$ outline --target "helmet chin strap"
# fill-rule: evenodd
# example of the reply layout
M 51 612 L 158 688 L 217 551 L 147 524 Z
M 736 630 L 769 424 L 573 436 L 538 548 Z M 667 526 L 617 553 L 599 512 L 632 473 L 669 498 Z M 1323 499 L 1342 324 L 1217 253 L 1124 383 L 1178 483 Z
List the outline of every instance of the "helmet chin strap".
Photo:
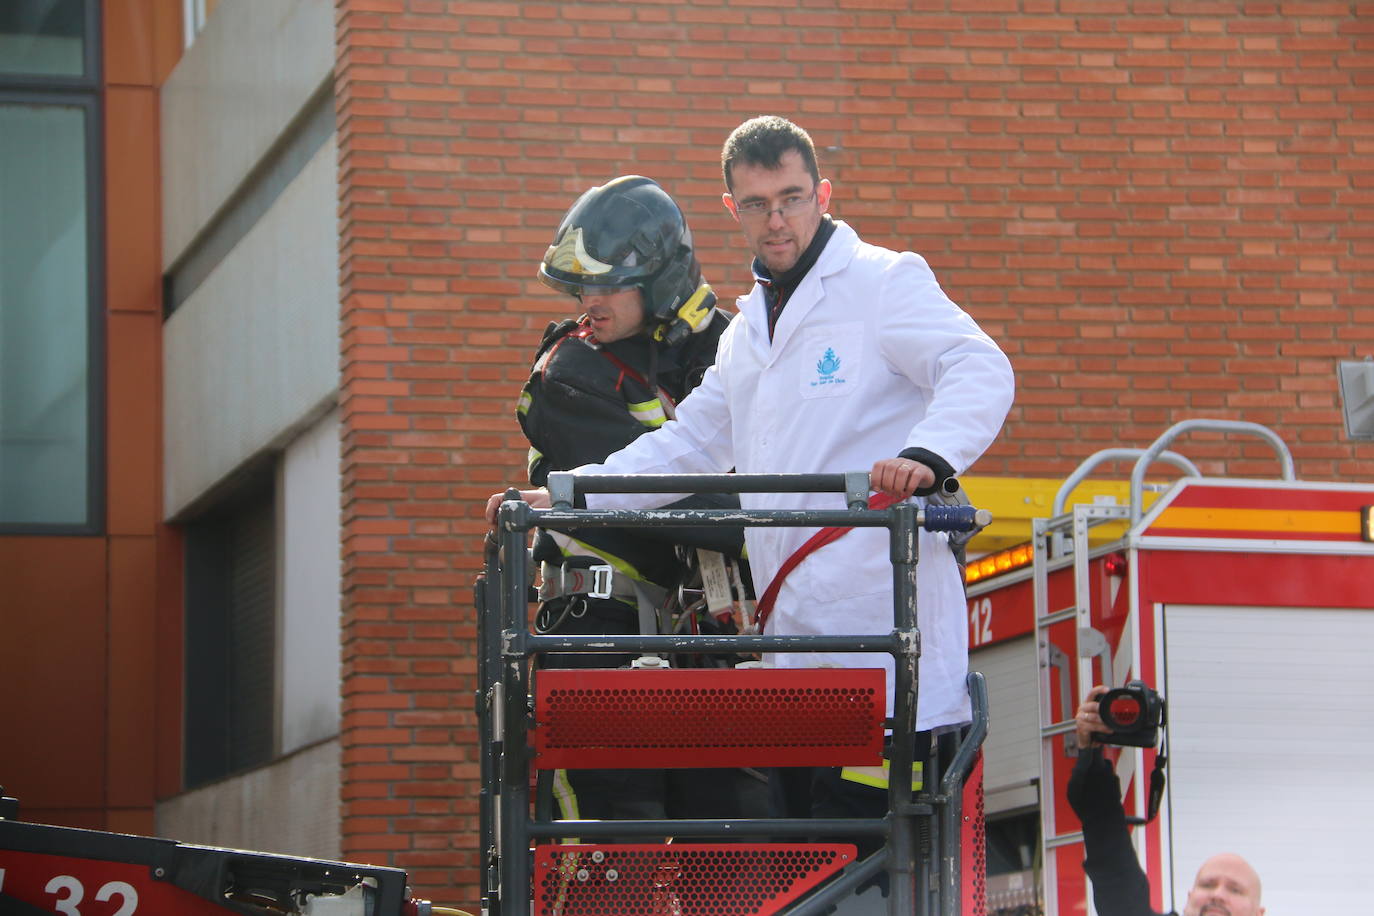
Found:
M 717 299 L 709 284 L 702 282 L 695 292 L 678 308 L 674 316 L 666 322 L 659 325 L 652 335 L 654 339 L 662 342 L 670 348 L 678 346 L 684 342 L 693 334 L 698 333 L 705 329 L 714 310 Z
M 659 395 L 659 390 L 657 378 L 658 362 L 658 348 L 651 340 L 648 347 L 649 352 L 648 356 L 647 377 L 648 388 L 654 397 Z

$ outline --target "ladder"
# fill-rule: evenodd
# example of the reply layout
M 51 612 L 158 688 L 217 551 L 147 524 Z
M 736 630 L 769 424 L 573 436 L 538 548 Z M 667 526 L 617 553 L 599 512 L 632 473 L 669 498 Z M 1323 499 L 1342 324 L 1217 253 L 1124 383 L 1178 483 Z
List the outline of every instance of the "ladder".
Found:
M 983 519 L 969 506 L 867 508 L 867 473 L 781 475 L 638 475 L 629 477 L 550 475 L 551 509 L 533 510 L 512 491 L 500 510 L 497 533 L 475 592 L 479 620 L 478 711 L 483 791 L 480 801 L 484 915 L 570 916 L 611 913 L 812 914 L 843 912 L 857 889 L 886 872 L 888 883 L 886 913 L 944 915 L 983 912 L 966 904 L 966 875 L 981 877 L 981 824 L 980 803 L 979 752 L 987 724 L 986 689 L 977 672 L 968 677 L 975 720 L 942 768 L 938 759 L 926 763 L 923 788 L 912 795 L 912 756 L 920 647 L 916 621 L 917 530 L 968 530 Z M 683 526 L 863 526 L 888 528 L 894 569 L 894 629 L 888 634 L 857 636 L 668 635 L 590 636 L 534 635 L 528 627 L 530 529 Z M 885 748 L 890 766 L 889 811 L 884 818 L 567 821 L 531 814 L 530 774 L 548 768 L 663 767 L 690 758 L 694 766 L 872 765 L 882 762 Z M 894 716 L 885 718 L 887 686 L 881 669 L 541 669 L 531 674 L 529 660 L 545 653 L 679 654 L 768 652 L 851 651 L 892 654 L 896 662 Z M 849 508 L 841 510 L 704 510 L 596 511 L 572 509 L 575 492 L 841 492 Z M 853 846 L 834 837 L 879 836 L 883 848 L 860 861 Z
M 1042 857 L 1045 864 L 1046 913 L 1060 912 L 1056 869 L 1057 849 L 1082 842 L 1082 834 L 1075 823 L 1067 828 L 1061 823 L 1063 812 L 1058 802 L 1064 770 L 1055 766 L 1055 758 L 1074 758 L 1077 752 L 1074 717 L 1079 700 L 1094 683 L 1113 682 L 1112 648 L 1093 620 L 1094 599 L 1090 569 L 1095 558 L 1090 552 L 1089 535 L 1092 528 L 1129 518 L 1129 507 L 1109 505 L 1076 505 L 1070 513 L 1033 519 L 1033 558 L 1032 577 L 1035 612 L 1035 644 L 1039 653 L 1040 717 L 1042 791 L 1041 812 Z M 1070 566 L 1072 587 L 1068 604 L 1051 605 L 1050 573 Z M 1067 555 L 1051 552 L 1056 543 L 1070 548 Z M 1102 681 L 1095 680 L 1094 661 L 1102 675 Z M 1045 791 L 1048 783 L 1055 791 Z

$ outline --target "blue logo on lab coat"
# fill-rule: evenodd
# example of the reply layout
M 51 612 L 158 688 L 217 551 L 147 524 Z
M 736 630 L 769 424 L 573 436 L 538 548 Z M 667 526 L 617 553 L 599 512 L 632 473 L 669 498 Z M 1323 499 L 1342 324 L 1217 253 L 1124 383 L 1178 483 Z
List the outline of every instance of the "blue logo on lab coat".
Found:
M 831 384 L 844 384 L 845 379 L 841 377 L 836 377 L 842 362 L 832 348 L 827 348 L 823 356 L 816 364 L 818 379 L 811 382 L 812 387 Z

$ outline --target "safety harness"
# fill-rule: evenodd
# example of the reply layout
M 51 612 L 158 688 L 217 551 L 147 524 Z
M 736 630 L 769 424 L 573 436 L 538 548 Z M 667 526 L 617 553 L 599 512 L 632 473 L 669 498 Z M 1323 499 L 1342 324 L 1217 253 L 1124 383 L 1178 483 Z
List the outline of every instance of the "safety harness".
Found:
M 545 627 L 554 630 L 568 612 L 577 617 L 578 600 L 612 598 L 637 607 L 641 633 L 671 633 L 671 620 L 667 619 L 669 591 L 613 564 L 580 544 L 571 557 L 584 557 L 597 561 L 592 566 L 580 566 L 571 558 L 560 565 L 543 563 L 539 601 L 546 602 L 563 597 L 572 599 L 557 620 L 544 622 Z M 614 389 L 625 395 L 625 378 L 633 379 L 651 398 L 637 402 L 626 398 L 626 409 L 636 421 L 652 430 L 675 418 L 676 402 L 666 390 L 597 342 L 591 325 L 583 323 L 567 330 L 545 348 L 536 361 L 535 371 L 542 372 L 559 348 L 569 339 L 580 339 L 619 370 Z M 575 540 L 555 534 L 555 540 L 566 555 Z M 521 408 L 528 409 L 530 396 L 528 388 L 522 394 Z M 652 362 L 655 352 L 651 347 L 650 376 L 655 375 Z M 557 329 L 551 328 L 549 334 L 558 334 Z
M 846 527 L 829 527 L 820 529 L 785 560 L 760 598 L 756 607 L 756 622 L 758 631 L 762 634 L 766 622 L 771 613 L 779 591 L 786 577 L 810 554 L 821 547 L 833 542 L 853 530 L 853 526 Z M 881 510 L 889 507 L 897 501 L 896 497 L 883 493 L 875 493 L 870 497 L 868 507 L 872 510 Z
M 564 597 L 571 599 L 564 611 L 580 617 L 574 605 L 578 598 L 618 599 L 636 606 L 641 633 L 650 634 L 664 632 L 661 616 L 668 606 L 669 590 L 643 579 L 634 577 L 606 563 L 583 567 L 578 567 L 568 562 L 558 565 L 544 562 L 541 567 L 541 582 L 538 589 L 538 597 L 541 603 Z M 554 631 L 564 615 L 560 615 L 556 621 L 541 628 Z

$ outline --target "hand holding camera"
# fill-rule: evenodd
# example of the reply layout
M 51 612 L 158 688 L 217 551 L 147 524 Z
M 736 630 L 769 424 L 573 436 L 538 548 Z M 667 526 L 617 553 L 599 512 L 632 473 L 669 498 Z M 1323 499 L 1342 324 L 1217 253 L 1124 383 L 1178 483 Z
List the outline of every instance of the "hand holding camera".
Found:
M 1166 724 L 1165 700 L 1154 690 L 1142 681 L 1132 680 L 1122 687 L 1109 689 L 1104 685 L 1095 686 L 1081 705 L 1075 717 L 1077 740 L 1079 748 L 1087 748 L 1094 742 L 1117 745 L 1141 747 L 1152 747 L 1157 744 L 1159 728 Z

